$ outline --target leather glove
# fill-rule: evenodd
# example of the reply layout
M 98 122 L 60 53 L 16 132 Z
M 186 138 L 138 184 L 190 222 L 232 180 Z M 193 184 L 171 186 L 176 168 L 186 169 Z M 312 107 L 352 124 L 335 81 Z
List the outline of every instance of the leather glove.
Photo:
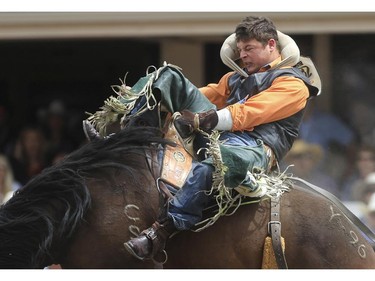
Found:
M 194 113 L 188 110 L 184 110 L 180 112 L 181 116 L 177 118 L 174 122 L 174 124 L 181 137 L 184 138 L 188 137 L 194 133 L 198 128 L 206 132 L 210 132 L 211 130 L 215 128 L 218 122 L 218 116 L 215 110 L 211 108 L 211 110 L 201 113 Z

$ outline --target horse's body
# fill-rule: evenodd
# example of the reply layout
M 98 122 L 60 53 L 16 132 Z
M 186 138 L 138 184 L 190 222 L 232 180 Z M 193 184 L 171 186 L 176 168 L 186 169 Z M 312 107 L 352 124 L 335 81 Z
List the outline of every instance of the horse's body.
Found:
M 30 182 L 5 204 L 0 208 L 0 268 L 42 268 L 53 263 L 60 264 L 64 268 L 154 268 L 154 263 L 150 261 L 141 262 L 128 253 L 123 245 L 132 235 L 134 229 L 142 230 L 150 226 L 157 218 L 159 203 L 159 193 L 156 187 L 154 176 L 143 151 L 155 149 L 155 143 L 163 140 L 155 137 L 157 130 L 139 128 L 125 130 L 108 139 L 90 143 L 72 154 L 61 163 L 46 170 Z M 281 233 L 285 240 L 285 255 L 289 268 L 375 268 L 375 253 L 357 227 L 347 219 L 336 205 L 317 193 L 296 186 L 281 196 Z M 257 203 L 241 206 L 233 215 L 220 218 L 215 224 L 200 232 L 185 231 L 178 233 L 168 240 L 166 250 L 169 257 L 163 268 L 261 268 L 264 242 L 267 235 L 267 226 L 270 219 L 270 203 L 268 199 Z

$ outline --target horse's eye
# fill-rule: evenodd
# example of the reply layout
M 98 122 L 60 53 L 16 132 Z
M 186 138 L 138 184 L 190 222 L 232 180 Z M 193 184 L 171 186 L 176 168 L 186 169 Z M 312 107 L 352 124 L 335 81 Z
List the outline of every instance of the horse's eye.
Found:
M 149 126 L 149 124 L 143 119 L 141 119 L 136 122 L 137 126 Z

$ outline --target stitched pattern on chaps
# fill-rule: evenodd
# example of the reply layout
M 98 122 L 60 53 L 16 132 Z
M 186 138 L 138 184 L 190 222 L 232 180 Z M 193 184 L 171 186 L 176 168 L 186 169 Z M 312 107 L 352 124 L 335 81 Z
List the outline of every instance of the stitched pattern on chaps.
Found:
M 164 155 L 162 168 L 161 179 L 177 188 L 181 188 L 184 184 L 187 178 L 192 167 L 192 157 L 185 149 L 181 142 L 177 132 L 172 121 L 169 126 L 168 130 L 164 138 L 169 140 L 177 144 L 177 146 L 166 145 L 164 152 Z

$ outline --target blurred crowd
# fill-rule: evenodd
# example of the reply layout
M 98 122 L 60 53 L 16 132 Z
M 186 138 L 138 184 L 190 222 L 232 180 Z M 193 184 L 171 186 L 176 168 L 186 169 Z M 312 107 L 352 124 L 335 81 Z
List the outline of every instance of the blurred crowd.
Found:
M 39 110 L 37 121 L 30 122 L 25 122 L 23 126 L 17 130 L 17 134 L 11 134 L 10 121 L 9 123 L 7 112 L 5 107 L 0 106 L 0 203 L 5 202 L 16 190 L 24 185 L 34 176 L 40 173 L 43 169 L 56 163 L 65 156 L 80 147 L 85 141 L 83 132 L 75 132 L 70 130 L 69 126 L 70 118 L 64 104 L 61 100 L 53 100 L 47 107 Z
M 281 167 L 294 177 L 298 177 L 328 191 L 342 201 L 344 205 L 366 224 L 375 233 L 375 126 L 369 127 L 373 119 L 366 120 L 361 117 L 353 117 L 351 126 L 332 113 L 323 111 L 313 101 L 307 109 L 302 123 L 299 137 L 293 145 L 290 151 L 281 163 Z M 361 115 L 368 110 L 363 108 Z M 357 119 L 359 124 L 354 124 Z
M 357 130 L 345 123 L 337 116 L 330 112 L 325 112 L 312 102 L 308 107 L 301 125 L 300 135 L 287 155 L 280 164 L 281 171 L 300 178 L 328 191 L 338 198 L 356 215 L 375 232 L 375 149 L 374 144 L 375 126 L 367 130 L 363 130 L 364 124 Z M 77 149 L 86 142 L 83 132 L 69 130 L 69 118 L 63 102 L 54 99 L 39 117 L 37 123 L 27 124 L 18 130 L 16 137 L 10 137 L 5 108 L 0 106 L 0 203 L 4 202 L 12 195 L 14 191 L 26 184 L 31 178 L 39 173 L 45 168 L 56 163 L 66 155 Z

